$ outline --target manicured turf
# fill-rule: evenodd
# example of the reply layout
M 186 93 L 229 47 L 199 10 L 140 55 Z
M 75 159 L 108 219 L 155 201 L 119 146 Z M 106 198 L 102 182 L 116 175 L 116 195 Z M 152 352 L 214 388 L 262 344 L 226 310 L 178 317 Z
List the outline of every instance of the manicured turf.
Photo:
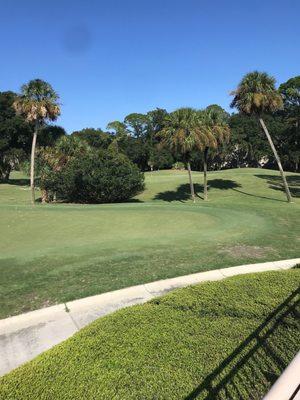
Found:
M 30 206 L 30 191 L 20 174 L 14 173 L 10 184 L 0 184 L 0 230 L 1 234 L 0 251 L 0 318 L 45 306 L 145 282 L 228 266 L 279 259 L 299 257 L 300 233 L 300 201 L 297 197 L 294 204 L 286 204 L 284 193 L 280 190 L 280 179 L 276 171 L 257 169 L 240 169 L 210 173 L 209 203 L 198 197 L 195 205 L 189 199 L 188 177 L 186 171 L 160 171 L 146 174 L 146 190 L 130 203 L 106 205 L 79 205 L 57 204 Z M 300 184 L 300 174 L 289 174 L 289 181 L 294 195 L 299 196 Z M 197 191 L 201 197 L 202 174 L 194 173 Z
M 146 304 L 125 309 L 97 320 L 68 340 L 0 379 L 0 400 L 51 400 L 98 399 L 107 400 L 166 399 L 170 400 L 189 399 L 261 399 L 266 392 L 297 352 L 300 340 L 299 297 L 300 269 L 245 275 L 178 290 L 164 297 L 153 300 Z

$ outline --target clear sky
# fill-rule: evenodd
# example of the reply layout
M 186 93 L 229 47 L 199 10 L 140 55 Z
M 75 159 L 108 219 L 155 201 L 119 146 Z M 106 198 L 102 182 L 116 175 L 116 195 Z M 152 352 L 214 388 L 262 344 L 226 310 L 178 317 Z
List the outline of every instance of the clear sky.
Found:
M 234 89 L 243 74 L 254 69 L 264 70 L 275 76 L 279 84 L 300 73 L 300 0 L 214 0 L 68 0 L 0 0 L 0 91 L 9 90 L 18 91 L 22 84 L 33 78 L 40 78 L 49 82 L 61 96 L 62 114 L 57 123 L 65 127 L 68 132 L 86 127 L 105 128 L 108 122 L 117 119 L 122 120 L 130 112 L 145 112 L 157 107 L 165 108 L 169 111 L 182 106 L 204 107 L 215 102 L 228 109 L 230 101 L 229 91 Z

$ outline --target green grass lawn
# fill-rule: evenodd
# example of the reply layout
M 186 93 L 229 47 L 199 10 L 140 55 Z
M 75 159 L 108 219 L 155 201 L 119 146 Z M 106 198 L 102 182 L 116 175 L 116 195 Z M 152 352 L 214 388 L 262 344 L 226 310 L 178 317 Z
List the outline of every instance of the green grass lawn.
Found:
M 180 400 L 205 399 L 218 400 L 261 399 L 297 352 L 300 340 L 299 295 L 300 269 L 244 275 L 222 281 L 205 283 L 176 291 L 163 297 L 155 299 L 145 304 L 128 308 L 97 320 L 66 341 L 0 379 L 0 400 L 72 400 L 77 399 L 130 400 Z
M 30 193 L 25 179 L 18 173 L 13 174 L 10 184 L 0 184 L 0 230 L 1 234 L 0 253 L 0 295 L 1 299 L 0 318 L 53 304 L 146 282 L 207 270 L 246 263 L 299 257 L 300 233 L 300 202 L 298 197 L 300 189 L 300 174 L 289 174 L 288 179 L 296 201 L 292 204 L 287 204 L 280 186 L 280 179 L 276 171 L 257 169 L 237 169 L 210 173 L 210 201 L 204 202 L 200 197 L 202 193 L 202 173 L 193 173 L 199 196 L 195 205 L 190 201 L 187 172 L 183 171 L 160 171 L 146 174 L 146 190 L 130 203 L 108 205 L 38 204 L 33 208 L 30 204 Z

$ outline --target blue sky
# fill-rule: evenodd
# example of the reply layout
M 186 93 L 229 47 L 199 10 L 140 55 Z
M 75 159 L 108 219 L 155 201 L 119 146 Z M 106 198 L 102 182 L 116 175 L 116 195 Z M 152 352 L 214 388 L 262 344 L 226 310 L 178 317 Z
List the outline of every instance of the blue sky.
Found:
M 61 98 L 62 114 L 57 123 L 65 127 L 68 132 L 86 127 L 98 127 L 105 128 L 108 122 L 117 119 L 122 120 L 130 112 L 145 112 L 157 107 L 165 108 L 169 111 L 182 106 L 204 107 L 212 103 L 217 103 L 228 109 L 230 101 L 229 91 L 233 90 L 243 74 L 254 69 L 264 70 L 274 75 L 279 83 L 300 73 L 300 0 L 253 0 L 249 1 L 237 0 L 212 1 L 192 0 L 97 0 L 54 0 L 50 1 L 30 0 L 2 0 L 0 15 L 0 91 L 9 90 L 18 91 L 22 84 L 33 78 L 40 78 L 50 82 Z

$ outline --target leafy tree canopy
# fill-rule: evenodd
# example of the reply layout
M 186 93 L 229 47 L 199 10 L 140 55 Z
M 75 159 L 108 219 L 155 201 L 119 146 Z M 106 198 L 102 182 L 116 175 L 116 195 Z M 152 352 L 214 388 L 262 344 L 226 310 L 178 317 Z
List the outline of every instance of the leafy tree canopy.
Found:
M 111 134 L 107 132 L 105 132 L 100 129 L 88 128 L 86 128 L 79 131 L 74 131 L 71 135 L 85 141 L 86 142 L 91 146 L 95 148 L 100 148 L 107 149 L 110 144 L 112 140 L 113 139 Z

